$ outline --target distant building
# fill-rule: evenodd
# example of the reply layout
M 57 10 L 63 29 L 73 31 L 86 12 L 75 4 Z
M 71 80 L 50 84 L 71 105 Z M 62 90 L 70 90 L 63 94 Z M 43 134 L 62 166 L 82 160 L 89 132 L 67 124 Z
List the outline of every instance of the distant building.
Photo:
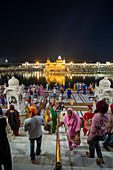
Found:
M 30 63 L 28 62 L 22 63 L 22 65 L 18 67 L 23 68 L 35 68 L 44 69 L 44 71 L 49 72 L 53 72 L 68 71 L 81 72 L 85 73 L 83 72 L 92 72 L 96 73 L 109 72 L 113 72 L 113 63 L 106 61 L 106 63 L 102 63 L 98 62 L 94 63 L 85 63 L 87 62 L 80 63 L 72 62 L 72 61 L 68 63 L 66 63 L 65 59 L 62 59 L 60 55 L 57 60 L 55 61 L 57 62 L 51 62 L 48 58 L 46 62 L 47 63 L 40 63 L 38 62 L 34 63 Z
M 32 63 L 26 62 L 21 64 L 23 65 L 19 67 L 26 67 L 27 69 L 27 67 L 40 68 L 44 68 L 45 67 L 45 63 L 38 63 L 40 62 Z

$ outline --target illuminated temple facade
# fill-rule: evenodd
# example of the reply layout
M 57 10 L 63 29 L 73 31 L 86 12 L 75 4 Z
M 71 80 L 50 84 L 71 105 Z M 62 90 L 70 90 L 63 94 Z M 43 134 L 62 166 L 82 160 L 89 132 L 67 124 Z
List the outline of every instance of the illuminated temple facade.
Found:
M 62 60 L 61 56 L 59 56 L 57 60 L 55 61 L 57 62 L 50 62 L 50 61 L 48 58 L 46 62 L 44 71 L 48 72 L 52 72 L 55 71 L 53 72 L 65 71 L 65 59 Z

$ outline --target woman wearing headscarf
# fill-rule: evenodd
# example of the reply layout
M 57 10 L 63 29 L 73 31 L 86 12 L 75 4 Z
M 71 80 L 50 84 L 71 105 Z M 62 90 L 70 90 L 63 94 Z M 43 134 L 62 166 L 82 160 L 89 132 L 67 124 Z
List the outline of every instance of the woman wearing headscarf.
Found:
M 92 121 L 92 119 L 94 115 L 94 113 L 92 113 L 92 108 L 90 104 L 88 107 L 88 112 L 84 113 L 84 116 L 80 119 L 84 120 L 84 124 L 83 129 L 84 136 L 86 136 L 87 132 L 88 132 L 88 133 L 87 137 L 89 135 Z
M 68 108 L 67 113 L 68 114 L 65 114 L 63 121 L 58 124 L 57 127 L 58 127 L 64 124 L 69 127 L 68 130 L 67 135 L 69 147 L 69 151 L 73 150 L 72 149 L 72 144 L 73 142 L 75 147 L 77 147 L 75 146 L 80 144 L 81 143 L 76 140 L 74 140 L 74 135 L 75 137 L 78 133 L 79 138 L 80 136 L 80 122 L 81 124 L 80 118 L 73 110 L 72 108 Z
M 51 134 L 51 123 L 52 121 L 50 117 L 50 110 L 51 109 L 47 108 L 44 113 L 44 117 L 47 127 L 48 132 L 49 130 L 49 134 Z
M 6 133 L 6 118 L 3 114 L 1 107 L 0 108 L 0 170 L 2 169 L 1 165 L 3 165 L 5 170 L 12 170 L 12 163 L 11 159 L 10 148 Z
M 39 93 L 41 97 L 43 90 L 43 89 L 42 85 L 40 85 Z
M 76 83 L 75 82 L 73 87 L 75 92 L 76 90 Z
M 96 105 L 96 109 L 98 110 L 98 113 L 93 117 L 91 127 L 90 133 L 88 137 L 88 141 L 87 141 L 89 145 L 89 152 L 86 152 L 86 155 L 90 158 L 94 158 L 95 156 L 95 149 L 96 147 L 97 157 L 98 155 L 97 163 L 99 163 L 100 165 L 100 163 L 104 164 L 104 162 L 103 158 L 99 144 L 100 139 L 101 140 L 104 140 L 106 136 L 106 126 L 108 122 L 108 112 L 107 114 L 108 109 L 108 105 L 107 103 L 103 101 L 98 101 Z
M 8 121 L 12 130 L 13 130 L 13 134 L 16 136 L 19 136 L 19 130 L 20 124 L 19 113 L 14 107 L 14 105 L 10 105 L 10 109 L 7 110 L 6 115 L 8 117 Z
M 51 111 L 52 119 L 53 124 L 52 133 L 55 133 L 57 122 L 57 112 L 53 110 L 55 109 L 51 108 L 50 111 Z
M 56 100 L 53 100 L 51 107 L 55 106 L 56 108 L 57 106 Z
M 52 104 L 51 105 L 51 106 L 54 110 L 55 111 L 57 107 L 57 103 L 56 100 L 53 100 Z

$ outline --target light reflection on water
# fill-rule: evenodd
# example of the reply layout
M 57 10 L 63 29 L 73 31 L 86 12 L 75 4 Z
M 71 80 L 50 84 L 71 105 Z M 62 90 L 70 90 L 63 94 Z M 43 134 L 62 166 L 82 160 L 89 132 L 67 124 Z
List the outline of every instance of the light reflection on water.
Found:
M 14 76 L 18 79 L 19 79 L 21 85 L 22 83 L 25 84 L 27 86 L 34 83 L 37 84 L 43 84 L 44 88 L 47 82 L 49 84 L 53 84 L 57 82 L 58 82 L 64 85 L 64 83 L 67 87 L 69 82 L 70 82 L 72 87 L 74 83 L 79 82 L 83 82 L 88 85 L 91 83 L 98 83 L 99 80 L 106 76 L 106 74 L 75 74 L 61 74 L 57 75 L 53 74 L 49 74 L 43 75 L 45 74 L 41 71 L 17 71 L 15 72 L 5 72 L 0 74 L 0 84 L 7 83 L 9 78 L 10 79 L 13 75 Z M 112 83 L 113 79 L 113 74 L 107 74 L 108 79 L 112 80 L 111 81 Z

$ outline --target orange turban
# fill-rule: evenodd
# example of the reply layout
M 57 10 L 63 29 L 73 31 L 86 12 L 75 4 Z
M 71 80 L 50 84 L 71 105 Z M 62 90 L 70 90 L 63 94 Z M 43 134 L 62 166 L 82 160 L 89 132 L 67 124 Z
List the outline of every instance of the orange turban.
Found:
M 30 109 L 30 117 L 34 116 L 33 115 L 33 112 L 35 117 L 37 114 L 37 107 L 35 105 L 31 105 L 33 106 L 30 106 L 29 111 Z

